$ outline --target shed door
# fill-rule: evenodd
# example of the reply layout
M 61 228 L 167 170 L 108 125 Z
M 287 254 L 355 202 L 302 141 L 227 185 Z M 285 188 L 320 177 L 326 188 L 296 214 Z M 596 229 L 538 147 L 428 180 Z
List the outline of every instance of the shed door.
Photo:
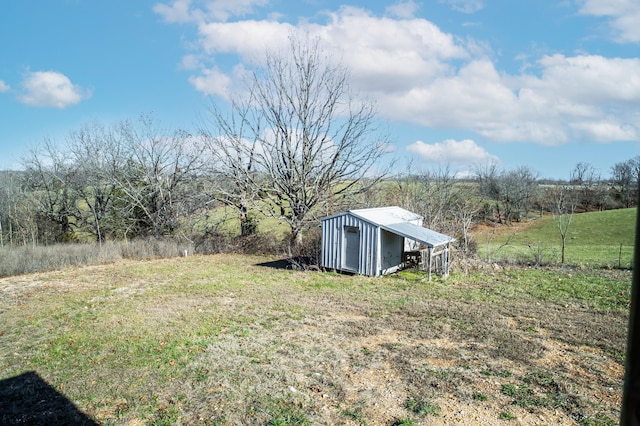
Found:
M 343 264 L 343 269 L 354 271 L 358 271 L 359 267 L 360 235 L 359 228 L 351 226 L 345 226 L 344 231 L 344 241 Z

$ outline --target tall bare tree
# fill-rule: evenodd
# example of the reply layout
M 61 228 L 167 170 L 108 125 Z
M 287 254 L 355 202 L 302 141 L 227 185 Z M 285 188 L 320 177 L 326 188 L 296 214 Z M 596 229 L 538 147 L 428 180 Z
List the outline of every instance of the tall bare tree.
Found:
M 8 245 L 12 246 L 16 237 L 20 230 L 19 228 L 21 216 L 17 211 L 25 201 L 27 197 L 23 188 L 22 181 L 23 172 L 14 171 L 0 171 L 0 246 Z
M 254 71 L 251 75 L 246 94 L 231 104 L 236 120 L 224 118 L 222 114 L 215 114 L 215 133 L 220 136 L 213 139 L 232 167 L 226 177 L 236 181 L 232 184 L 240 190 L 239 198 L 259 192 L 263 200 L 254 206 L 267 215 L 281 219 L 289 225 L 292 245 L 300 245 L 306 225 L 316 220 L 314 209 L 322 203 L 338 198 L 352 195 L 375 183 L 376 179 L 368 179 L 383 152 L 383 141 L 376 137 L 375 112 L 373 103 L 354 99 L 350 89 L 347 70 L 323 52 L 318 42 L 291 36 L 288 51 L 267 53 L 264 66 Z M 227 154 L 224 149 L 229 143 L 232 147 Z M 235 158 L 242 158 L 242 162 L 236 162 Z
M 503 177 L 504 197 L 504 203 L 510 213 L 507 216 L 507 223 L 514 219 L 519 221 L 526 217 L 530 210 L 539 187 L 538 180 L 539 176 L 538 173 L 528 166 L 519 166 L 513 170 L 506 172 Z
M 76 178 L 75 170 L 67 155 L 62 148 L 58 146 L 51 140 L 47 139 L 40 147 L 32 150 L 22 161 L 25 168 L 25 179 L 26 185 L 33 193 L 33 198 L 36 202 L 36 212 L 38 216 L 38 228 L 40 243 L 64 242 L 74 237 L 73 231 L 77 225 L 77 220 L 79 213 L 77 202 L 77 196 L 74 190 L 73 183 Z
M 493 202 L 495 209 L 495 221 L 498 223 L 502 223 L 502 219 L 501 202 L 502 196 L 501 173 L 496 162 L 490 162 L 485 164 L 479 165 L 475 168 L 474 172 L 478 186 L 479 195 L 487 198 Z
M 255 115 L 257 111 L 252 108 L 253 103 L 250 99 L 247 103 L 240 98 L 231 100 L 231 110 L 230 115 L 225 115 L 214 106 L 209 111 L 209 122 L 204 124 L 200 129 L 208 156 L 208 164 L 206 168 L 211 182 L 211 191 L 210 198 L 234 209 L 238 215 L 242 236 L 247 236 L 252 234 L 256 231 L 257 219 L 251 214 L 250 209 L 254 208 L 254 203 L 257 199 L 261 185 L 258 171 L 257 158 L 258 150 L 262 149 L 260 127 L 261 119 Z
M 125 235 L 131 234 L 160 236 L 173 233 L 177 226 L 180 218 L 186 216 L 193 204 L 188 202 L 194 195 L 192 188 L 188 183 L 193 179 L 200 168 L 201 149 L 198 145 L 199 139 L 180 131 L 170 134 L 167 130 L 160 128 L 152 117 L 143 114 L 137 122 L 126 121 L 121 123 L 118 130 L 123 141 L 126 164 L 115 178 L 117 189 L 125 194 L 127 201 L 120 205 L 122 215 L 128 218 L 129 222 L 125 231 Z
M 565 265 L 565 257 L 566 241 L 573 218 L 577 204 L 577 198 L 576 190 L 571 184 L 559 184 L 553 190 L 553 200 L 552 210 L 553 216 L 560 233 L 561 239 L 561 264 Z
M 96 242 L 100 244 L 104 241 L 106 235 L 115 233 L 114 224 L 116 220 L 113 205 L 114 199 L 117 195 L 117 186 L 115 181 L 122 169 L 124 161 L 123 143 L 118 133 L 110 126 L 106 126 L 98 122 L 93 122 L 69 133 L 67 140 L 70 159 L 76 172 L 76 178 L 74 182 L 74 190 L 87 208 L 81 209 L 79 219 L 84 226 L 92 231 Z

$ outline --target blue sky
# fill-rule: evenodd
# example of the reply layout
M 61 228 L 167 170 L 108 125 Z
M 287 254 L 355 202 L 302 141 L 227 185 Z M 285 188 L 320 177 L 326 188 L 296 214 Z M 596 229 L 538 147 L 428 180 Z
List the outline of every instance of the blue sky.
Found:
M 526 164 L 544 177 L 566 178 L 577 162 L 589 162 L 608 178 L 612 164 L 640 155 L 640 24 L 640 0 L 432 0 L 426 1 L 220 0 L 112 0 L 104 3 L 91 0 L 3 0 L 0 11 L 0 168 L 19 168 L 19 159 L 46 138 L 61 142 L 69 132 L 95 120 L 107 123 L 151 113 L 166 126 L 194 131 L 213 98 L 224 103 L 243 70 L 258 62 L 266 50 L 285 46 L 290 32 L 300 30 L 320 39 L 323 47 L 350 69 L 352 89 L 374 102 L 400 165 L 411 162 L 414 168 L 425 170 L 446 166 L 463 174 L 478 164 L 496 160 L 505 170 Z

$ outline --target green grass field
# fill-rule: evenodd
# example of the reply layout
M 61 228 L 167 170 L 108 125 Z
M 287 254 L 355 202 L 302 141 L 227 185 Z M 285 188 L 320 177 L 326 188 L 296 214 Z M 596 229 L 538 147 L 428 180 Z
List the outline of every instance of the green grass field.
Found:
M 229 424 L 282 425 L 501 424 L 512 420 L 520 424 L 614 425 L 619 415 L 631 273 L 619 270 L 519 269 L 451 275 L 447 280 L 426 281 L 424 274 L 408 271 L 392 276 L 376 278 L 273 268 L 275 259 L 255 256 L 217 255 L 141 261 L 124 260 L 111 265 L 91 266 L 0 279 L 0 424 L 65 424 L 73 421 L 70 404 L 50 405 L 41 413 L 42 395 L 13 385 L 31 371 L 96 423 L 108 425 L 225 425 Z
M 636 218 L 636 208 L 574 214 L 566 240 L 566 263 L 570 265 L 617 268 L 630 268 L 632 260 Z M 479 256 L 485 260 L 539 264 L 559 264 L 561 259 L 561 236 L 555 219 L 550 215 L 535 219 L 524 224 L 517 224 L 511 227 L 500 227 L 495 233 L 493 228 L 486 228 L 474 235 L 478 245 Z

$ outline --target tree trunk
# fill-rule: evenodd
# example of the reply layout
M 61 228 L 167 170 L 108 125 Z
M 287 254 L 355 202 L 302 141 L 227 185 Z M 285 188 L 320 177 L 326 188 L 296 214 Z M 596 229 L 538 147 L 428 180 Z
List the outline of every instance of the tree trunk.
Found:
M 257 224 L 253 217 L 248 214 L 246 206 L 242 206 L 239 208 L 240 214 L 239 214 L 241 233 L 241 237 L 246 237 L 252 235 L 256 233 Z
M 303 232 L 300 226 L 296 225 L 291 225 L 291 233 L 289 241 L 289 247 L 291 251 L 292 249 L 292 254 L 299 255 L 303 246 Z

